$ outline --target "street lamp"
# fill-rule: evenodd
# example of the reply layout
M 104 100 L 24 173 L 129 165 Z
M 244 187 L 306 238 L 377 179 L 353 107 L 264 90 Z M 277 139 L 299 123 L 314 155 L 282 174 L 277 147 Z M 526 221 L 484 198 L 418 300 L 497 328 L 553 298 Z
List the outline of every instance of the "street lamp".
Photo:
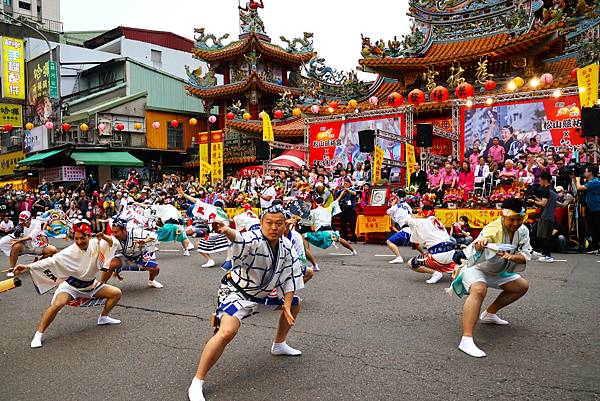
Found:
M 25 26 L 29 28 L 38 34 L 46 43 L 48 47 L 49 51 L 49 59 L 50 63 L 53 63 L 53 59 L 52 48 L 50 43 L 46 36 L 33 26 L 26 23 L 21 19 L 17 19 L 12 16 L 4 11 L 0 10 L 0 13 L 5 17 L 15 22 L 16 26 L 20 24 Z

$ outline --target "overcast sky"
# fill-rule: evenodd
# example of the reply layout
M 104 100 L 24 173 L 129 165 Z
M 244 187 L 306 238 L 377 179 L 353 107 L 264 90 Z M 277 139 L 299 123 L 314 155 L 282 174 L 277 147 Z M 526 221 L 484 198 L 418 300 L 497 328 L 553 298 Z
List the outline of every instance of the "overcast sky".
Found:
M 328 1 L 316 0 L 264 0 L 265 10 L 259 10 L 267 31 L 275 44 L 281 44 L 279 36 L 283 35 L 290 39 L 301 36 L 306 31 L 315 33 L 314 45 L 320 56 L 326 58 L 326 63 L 335 69 L 350 70 L 357 66 L 361 48 L 361 32 L 374 41 L 381 38 L 387 40 L 408 33 L 409 25 L 407 14 L 408 0 Z M 238 0 L 175 0 L 167 1 L 145 0 L 105 0 L 99 1 L 61 0 L 61 16 L 65 31 L 70 31 L 111 29 L 121 25 L 132 27 L 168 31 L 193 39 L 193 28 L 205 27 L 208 32 L 220 36 L 228 32 L 236 40 L 239 33 Z

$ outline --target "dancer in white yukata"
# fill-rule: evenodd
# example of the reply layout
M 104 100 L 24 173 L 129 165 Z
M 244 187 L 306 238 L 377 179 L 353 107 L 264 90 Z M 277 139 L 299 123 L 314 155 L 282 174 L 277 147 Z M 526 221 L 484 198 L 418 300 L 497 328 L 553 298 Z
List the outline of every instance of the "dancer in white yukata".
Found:
M 155 257 L 155 245 L 157 241 L 157 237 L 155 233 L 139 228 L 127 228 L 128 221 L 117 219 L 112 222 L 112 227 L 113 237 L 117 239 L 119 243 L 119 247 L 114 258 L 111 260 L 108 274 L 104 277 L 109 277 L 115 273 L 119 273 L 122 271 L 148 271 L 149 275 L 148 287 L 159 288 L 163 288 L 162 284 L 155 280 L 159 274 L 160 269 Z
M 502 203 L 503 217 L 489 224 L 483 228 L 477 240 L 467 247 L 464 251 L 467 261 L 453 282 L 451 288 L 460 297 L 468 296 L 464 304 L 462 321 L 463 335 L 459 346 L 460 350 L 473 357 L 481 358 L 486 356 L 485 352 L 476 346 L 473 339 L 473 329 L 479 317 L 482 323 L 489 323 L 499 325 L 509 325 L 508 321 L 502 319 L 496 314 L 499 310 L 513 303 L 525 295 L 529 287 L 528 281 L 516 273 L 525 270 L 527 261 L 531 260 L 532 249 L 528 229 L 523 224 L 526 212 L 522 200 L 511 198 Z M 479 312 L 489 287 L 502 290 L 494 302 L 479 316 Z
M 387 239 L 386 243 L 389 249 L 393 252 L 396 257 L 387 263 L 394 264 L 398 264 L 405 263 L 397 246 L 409 246 L 410 244 L 411 231 L 407 224 L 405 223 L 406 219 L 412 218 L 412 209 L 405 199 L 406 195 L 404 191 L 398 191 L 397 196 L 391 203 L 391 207 L 387 210 L 386 214 L 389 215 L 393 223 L 392 230 L 395 232 Z
M 323 208 L 323 202 L 324 202 L 322 197 L 317 197 L 315 200 L 317 207 L 310 212 L 310 220 L 315 229 L 315 232 L 308 232 L 303 235 L 307 242 L 322 249 L 327 249 L 336 242 L 338 242 L 344 247 L 349 250 L 353 256 L 357 255 L 357 252 L 348 241 L 341 237 L 338 231 L 334 231 L 332 225 L 332 212 L 331 208 Z
M 213 337 L 207 342 L 202 353 L 196 374 L 188 391 L 189 401 L 204 401 L 203 384 L 207 373 L 218 360 L 226 347 L 236 335 L 241 325 L 242 319 L 260 311 L 278 309 L 282 310 L 276 335 L 270 351 L 274 355 L 299 356 L 302 352 L 286 345 L 286 337 L 300 310 L 300 299 L 296 292 L 304 287 L 300 263 L 290 242 L 284 235 L 287 229 L 285 210 L 282 206 L 276 205 L 265 210 L 261 217 L 261 229 L 240 233 L 221 223 L 214 224 L 232 243 L 231 248 L 233 268 L 223 279 L 219 292 L 219 306 L 216 312 L 214 325 L 217 330 Z M 274 288 L 277 292 L 276 297 L 269 297 Z
M 32 219 L 30 211 L 22 211 L 19 215 L 19 222 L 12 232 L 4 237 L 0 238 L 0 249 L 5 255 L 9 257 L 9 268 L 14 268 L 17 263 L 19 256 L 26 254 L 33 255 L 44 258 L 54 255 L 58 252 L 57 248 L 47 243 L 47 239 L 43 233 L 41 220 Z M 6 275 L 11 277 L 15 274 L 11 271 Z
M 427 205 L 421 209 L 426 218 L 409 218 L 406 221 L 411 231 L 411 242 L 417 244 L 417 249 L 423 254 L 412 258 L 407 263 L 408 267 L 412 270 L 419 273 L 432 274 L 431 278 L 425 281 L 429 284 L 437 283 L 443 276 L 443 273 L 452 273 L 456 265 L 453 260 L 455 249 L 455 245 L 443 224 L 440 220 L 435 217 L 435 212 L 432 206 Z
M 41 280 L 53 282 L 51 285 L 59 284 L 52 299 L 51 306 L 45 311 L 31 344 L 31 348 L 38 348 L 42 346 L 43 335 L 58 313 L 68 302 L 77 298 L 106 299 L 103 311 L 97 321 L 97 325 L 118 324 L 119 320 L 109 317 L 109 313 L 121 298 L 121 291 L 117 288 L 97 281 L 96 277 L 101 265 L 98 261 L 100 241 L 111 241 L 110 237 L 106 237 L 101 233 L 92 238 L 91 227 L 88 221 L 83 220 L 74 223 L 72 229 L 75 243 L 48 258 L 26 265 L 17 265 L 14 270 L 15 274 L 21 274 L 27 270 L 31 270 L 32 277 L 37 277 Z

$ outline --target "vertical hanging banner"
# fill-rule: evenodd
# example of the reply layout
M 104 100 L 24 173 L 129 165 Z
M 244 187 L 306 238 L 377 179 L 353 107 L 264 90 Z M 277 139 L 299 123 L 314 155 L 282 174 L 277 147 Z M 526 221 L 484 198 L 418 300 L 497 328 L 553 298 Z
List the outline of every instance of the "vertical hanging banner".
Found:
M 577 77 L 579 89 L 580 103 L 582 107 L 594 107 L 598 101 L 599 75 L 599 65 L 595 63 L 577 70 Z
M 406 144 L 406 183 L 408 187 L 410 184 L 410 178 L 411 174 L 415 171 L 414 164 L 415 166 L 416 160 L 415 147 L 411 144 Z
M 25 99 L 25 73 L 24 50 L 24 44 L 23 40 L 13 38 L 4 36 L 2 40 L 3 86 L 3 97 L 15 99 Z
M 263 111 L 262 113 L 263 117 L 263 141 L 274 141 L 274 136 L 273 127 L 271 122 L 270 117 L 267 113 Z
M 200 183 L 203 187 L 207 181 L 206 175 L 209 174 L 211 169 L 206 167 L 210 167 L 209 160 L 209 135 L 206 131 L 199 134 L 199 153 Z
M 373 166 L 373 184 L 376 186 L 381 179 L 381 175 L 383 162 L 385 152 L 381 147 L 377 146 L 375 148 Z
M 212 175 L 212 183 L 214 184 L 218 181 L 223 181 L 223 136 L 222 131 L 216 131 L 211 133 L 211 153 Z
M 48 90 L 50 99 L 60 99 L 59 93 L 58 86 L 57 63 L 54 61 L 48 61 L 48 76 L 49 88 Z

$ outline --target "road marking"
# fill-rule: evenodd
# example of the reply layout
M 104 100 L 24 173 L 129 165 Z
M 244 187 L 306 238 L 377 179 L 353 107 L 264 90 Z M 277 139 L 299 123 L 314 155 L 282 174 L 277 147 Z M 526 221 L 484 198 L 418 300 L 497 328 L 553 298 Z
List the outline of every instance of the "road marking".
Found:
M 353 254 L 349 253 L 329 253 L 329 255 L 334 256 L 353 256 Z
M 378 257 L 394 257 L 396 256 L 391 254 L 389 255 L 377 254 L 373 256 Z
M 160 249 L 156 252 L 182 252 L 179 250 L 168 250 L 168 249 L 166 250 Z

